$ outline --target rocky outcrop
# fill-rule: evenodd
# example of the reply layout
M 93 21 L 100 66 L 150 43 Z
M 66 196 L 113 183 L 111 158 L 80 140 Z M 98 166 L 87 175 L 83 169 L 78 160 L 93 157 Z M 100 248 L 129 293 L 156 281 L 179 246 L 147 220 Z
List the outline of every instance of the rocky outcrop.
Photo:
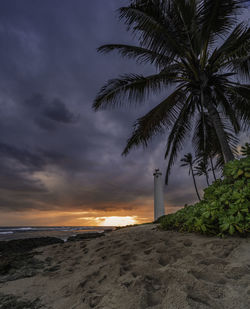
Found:
M 0 254 L 12 253 L 16 253 L 20 254 L 21 253 L 26 252 L 39 247 L 44 246 L 61 243 L 65 243 L 61 239 L 54 237 L 39 237 L 41 238 L 36 238 L 22 239 L 6 241 L 0 241 Z
M 73 236 L 69 237 L 67 241 L 71 242 L 72 241 L 76 241 L 90 239 L 97 238 L 105 236 L 105 233 L 103 232 L 85 232 L 87 233 L 78 234 L 75 236 Z
M 16 280 L 22 278 L 31 277 L 37 274 L 44 266 L 42 262 L 34 258 L 35 253 L 30 250 L 44 246 L 61 243 L 64 243 L 63 240 L 53 237 L 41 237 L 39 238 L 34 238 L 24 239 L 5 241 L 0 241 L 0 283 L 8 281 Z
M 36 309 L 43 308 L 45 307 L 41 306 L 39 298 L 33 301 L 26 301 L 22 300 L 17 297 L 13 295 L 8 295 L 0 294 L 0 309 Z

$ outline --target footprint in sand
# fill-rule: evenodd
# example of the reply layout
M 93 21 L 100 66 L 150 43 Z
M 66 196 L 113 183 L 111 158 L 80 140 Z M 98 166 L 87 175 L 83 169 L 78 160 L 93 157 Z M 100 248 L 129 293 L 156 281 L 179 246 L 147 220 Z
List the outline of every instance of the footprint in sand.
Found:
M 155 292 L 159 290 L 160 290 L 162 285 L 160 280 L 158 278 L 150 276 L 146 276 L 144 280 L 145 284 L 145 289 L 150 292 Z
M 134 272 L 131 273 L 134 279 L 135 278 L 138 276 L 138 273 Z
M 208 286 L 210 287 L 209 290 L 209 295 L 216 299 L 219 299 L 224 298 L 225 294 L 224 291 L 224 287 L 218 286 L 219 285 L 215 285 L 213 286 Z
M 223 275 L 217 272 L 206 271 L 202 271 L 192 270 L 188 272 L 193 275 L 196 279 L 205 281 L 206 282 L 214 283 L 222 285 L 226 283 L 226 281 Z
M 131 254 L 122 254 L 121 257 L 122 260 L 127 261 L 133 259 L 134 261 L 134 257 L 131 256 Z
M 241 279 L 243 276 L 248 275 L 250 274 L 250 271 L 248 267 L 246 266 L 234 266 L 236 267 L 231 267 L 227 270 L 226 275 L 226 277 L 230 279 L 237 280 Z
M 102 300 L 103 296 L 101 295 L 94 295 L 90 297 L 89 300 L 89 306 L 92 308 L 96 307 L 100 302 Z
M 122 240 L 118 240 L 113 242 L 116 246 L 116 247 L 120 247 L 125 244 Z
M 158 292 L 154 293 L 148 293 L 146 299 L 148 300 L 146 300 L 148 308 L 149 307 L 153 307 L 159 305 L 161 302 L 161 294 Z
M 165 267 L 167 265 L 171 262 L 171 257 L 165 256 L 160 256 L 158 260 L 158 262 L 161 266 Z
M 161 291 L 155 291 L 152 289 L 150 289 L 146 284 L 146 288 L 141 295 L 141 300 L 140 309 L 143 309 L 157 306 L 161 304 L 162 297 L 163 297 L 162 293 L 159 292 Z
M 96 248 L 95 252 L 98 252 L 104 249 L 105 249 L 105 247 L 101 247 L 97 249 Z
M 205 246 L 209 248 L 212 252 L 213 255 L 219 258 L 227 258 L 232 252 L 232 251 L 238 247 L 238 243 L 233 241 L 232 241 L 225 243 L 224 243 L 221 241 L 215 240 L 217 241 L 210 241 L 206 243 L 205 242 Z
M 225 260 L 217 258 L 205 258 L 207 259 L 203 259 L 197 264 L 207 265 L 205 266 L 214 265 L 220 265 L 224 266 L 228 265 L 228 261 L 227 263 Z
M 201 309 L 212 308 L 210 305 L 209 300 L 209 296 L 206 294 L 201 293 L 198 291 L 190 290 L 187 296 L 187 300 L 189 305 L 190 305 L 190 308 L 195 309 Z
M 192 242 L 190 239 L 187 239 L 183 241 L 183 245 L 186 247 L 191 247 L 193 243 Z
M 78 286 L 82 289 L 84 288 L 88 281 L 87 279 L 81 282 L 80 283 Z
M 167 254 L 168 250 L 168 248 L 163 244 L 159 244 L 158 246 L 157 244 L 156 251 L 158 253 L 162 253 Z
M 120 273 L 119 271 L 120 276 L 121 276 L 125 275 L 128 271 L 132 270 L 132 266 L 129 264 L 121 264 L 120 269 Z
M 151 247 L 152 248 L 148 248 L 148 249 L 144 251 L 144 254 L 148 255 L 152 252 L 153 248 Z
M 97 282 L 100 284 L 107 279 L 107 275 L 105 275 Z

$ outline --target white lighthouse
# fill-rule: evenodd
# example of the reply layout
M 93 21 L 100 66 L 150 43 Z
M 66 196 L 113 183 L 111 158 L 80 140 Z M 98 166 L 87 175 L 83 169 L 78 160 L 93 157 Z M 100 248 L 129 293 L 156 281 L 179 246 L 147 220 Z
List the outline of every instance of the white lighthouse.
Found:
M 163 190 L 162 177 L 162 173 L 158 170 L 160 169 L 155 169 L 154 176 L 154 220 L 156 220 L 160 217 L 164 215 L 165 215 L 164 200 Z

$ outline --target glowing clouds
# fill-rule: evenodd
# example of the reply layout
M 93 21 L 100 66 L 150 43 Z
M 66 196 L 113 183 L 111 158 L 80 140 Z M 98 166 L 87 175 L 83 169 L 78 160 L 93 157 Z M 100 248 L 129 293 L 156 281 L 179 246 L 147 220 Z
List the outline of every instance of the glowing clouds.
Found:
M 97 221 L 99 226 L 121 226 L 132 225 L 137 223 L 137 216 L 123 216 L 125 217 L 119 216 L 112 216 L 110 217 L 102 217 L 96 218 L 96 222 Z

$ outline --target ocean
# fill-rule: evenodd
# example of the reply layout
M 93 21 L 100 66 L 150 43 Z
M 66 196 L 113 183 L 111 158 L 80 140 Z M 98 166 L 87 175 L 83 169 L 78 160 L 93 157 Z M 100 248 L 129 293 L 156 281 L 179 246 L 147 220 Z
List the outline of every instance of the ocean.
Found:
M 60 238 L 66 241 L 70 236 L 74 236 L 80 233 L 86 233 L 95 231 L 100 232 L 107 230 L 113 229 L 113 227 L 103 227 L 97 226 L 99 227 L 85 226 L 32 226 L 34 227 L 26 226 L 13 226 L 9 227 L 0 227 L 0 241 L 16 239 L 32 238 L 39 237 L 45 237 L 47 236 Z

